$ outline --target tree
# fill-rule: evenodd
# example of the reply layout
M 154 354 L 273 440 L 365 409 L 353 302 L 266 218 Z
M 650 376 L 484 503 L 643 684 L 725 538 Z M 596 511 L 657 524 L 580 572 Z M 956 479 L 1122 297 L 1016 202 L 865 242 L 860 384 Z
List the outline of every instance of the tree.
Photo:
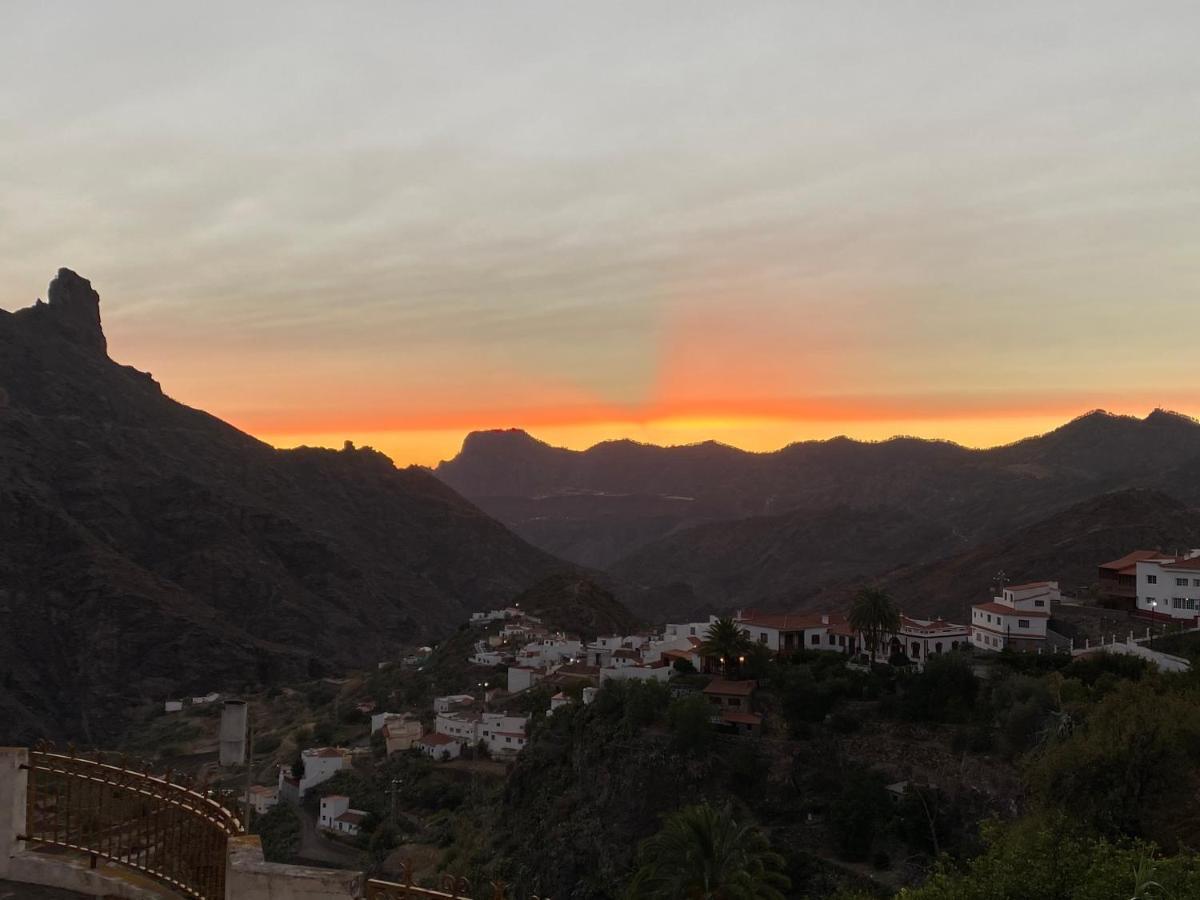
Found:
M 900 625 L 899 611 L 891 598 L 883 589 L 875 587 L 863 587 L 854 598 L 848 617 L 850 626 L 861 635 L 869 653 L 874 657 L 884 635 L 897 633 Z
M 683 808 L 668 817 L 659 833 L 643 842 L 639 850 L 639 865 L 628 891 L 629 900 L 783 900 L 783 890 L 790 888 L 790 881 L 782 872 L 786 860 L 771 849 L 765 836 L 756 827 L 737 823 L 728 808 L 718 811 L 705 804 Z
M 691 693 L 671 701 L 667 711 L 668 726 L 672 733 L 676 747 L 684 752 L 697 753 L 707 749 L 712 742 L 714 733 L 712 722 L 714 707 L 701 693 Z
M 744 656 L 750 646 L 749 640 L 739 625 L 730 617 L 721 617 L 711 624 L 700 647 L 701 656 L 721 659 L 725 666 L 740 669 L 739 657 Z

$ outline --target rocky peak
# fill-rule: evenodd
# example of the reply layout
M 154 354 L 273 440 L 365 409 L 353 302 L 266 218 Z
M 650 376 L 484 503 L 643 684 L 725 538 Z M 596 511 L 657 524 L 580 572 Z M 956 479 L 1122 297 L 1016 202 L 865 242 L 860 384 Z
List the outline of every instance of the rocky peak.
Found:
M 107 351 L 106 340 L 102 330 L 99 309 L 99 296 L 88 280 L 68 268 L 60 268 L 56 276 L 49 285 L 47 309 L 59 329 L 77 343 L 106 355 Z

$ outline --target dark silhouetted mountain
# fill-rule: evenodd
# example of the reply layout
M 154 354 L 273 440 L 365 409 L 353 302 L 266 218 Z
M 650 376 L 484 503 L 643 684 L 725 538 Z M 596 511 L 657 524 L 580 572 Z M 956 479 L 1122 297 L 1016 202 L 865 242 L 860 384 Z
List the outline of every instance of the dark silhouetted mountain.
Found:
M 871 580 L 885 586 L 907 613 L 946 615 L 966 623 L 970 604 L 987 601 L 1001 571 L 1009 585 L 1039 580 L 1057 580 L 1064 591 L 1077 592 L 1090 589 L 1096 582 L 1098 565 L 1137 549 L 1181 550 L 1200 546 L 1200 510 L 1161 492 L 1148 490 L 1124 490 L 1095 497 L 1061 511 L 1048 518 L 938 561 L 903 566 Z M 805 599 L 808 606 L 843 605 L 866 580 L 850 578 Z
M 396 654 L 398 641 L 443 633 L 475 609 L 508 602 L 520 591 L 569 566 L 524 542 L 421 468 L 397 470 L 387 458 L 369 449 L 278 451 L 213 417 L 168 399 L 150 375 L 110 361 L 100 324 L 98 296 L 87 281 L 63 269 L 49 288 L 49 302 L 0 315 L 0 738 L 27 739 L 40 730 L 97 741 L 110 736 L 131 706 L 186 691 L 201 692 L 285 678 L 328 667 L 366 666 Z
M 1200 424 L 1187 417 L 1158 410 L 1143 419 L 1091 412 L 1045 435 L 990 450 L 972 450 L 948 442 L 901 438 L 871 444 L 843 438 L 794 444 L 772 453 L 749 453 L 714 443 L 665 448 L 620 441 L 600 444 L 584 452 L 553 448 L 516 430 L 469 435 L 459 456 L 438 466 L 437 475 L 533 543 L 563 557 L 588 565 L 623 568 L 617 562 L 636 554 L 644 571 L 645 554 L 662 538 L 674 537 L 697 525 L 797 512 L 818 512 L 844 506 L 865 512 L 882 507 L 904 511 L 947 527 L 961 545 L 991 538 L 1098 494 L 1129 487 L 1160 488 L 1180 495 L 1200 491 L 1193 476 L 1200 468 Z

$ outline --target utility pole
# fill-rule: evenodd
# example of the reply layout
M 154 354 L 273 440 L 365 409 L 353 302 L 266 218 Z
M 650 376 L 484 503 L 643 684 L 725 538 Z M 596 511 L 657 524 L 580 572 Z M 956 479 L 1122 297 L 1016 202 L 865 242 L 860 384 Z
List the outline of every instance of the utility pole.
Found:
M 249 835 L 251 826 L 251 810 L 250 789 L 252 780 L 253 768 L 254 740 L 254 732 L 251 718 L 247 716 L 247 739 L 248 747 L 246 767 L 245 800 L 245 831 Z
M 390 813 L 392 826 L 395 827 L 397 819 L 397 792 L 398 788 L 403 781 L 398 778 L 393 778 L 390 783 L 391 803 Z

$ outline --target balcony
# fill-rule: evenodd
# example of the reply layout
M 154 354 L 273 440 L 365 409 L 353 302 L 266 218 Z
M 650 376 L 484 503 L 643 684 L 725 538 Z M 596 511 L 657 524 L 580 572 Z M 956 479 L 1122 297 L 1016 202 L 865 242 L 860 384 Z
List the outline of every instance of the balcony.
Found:
M 508 885 L 496 882 L 475 886 L 465 879 L 444 874 L 439 887 L 418 886 L 410 869 L 398 882 L 377 880 L 355 871 L 310 868 L 265 862 L 259 838 L 245 833 L 236 813 L 210 797 L 202 785 L 134 770 L 124 763 L 85 758 L 44 748 L 0 748 L 0 881 L 34 884 L 93 896 L 146 900 L 183 897 L 192 900 L 410 900 L 509 900 Z

